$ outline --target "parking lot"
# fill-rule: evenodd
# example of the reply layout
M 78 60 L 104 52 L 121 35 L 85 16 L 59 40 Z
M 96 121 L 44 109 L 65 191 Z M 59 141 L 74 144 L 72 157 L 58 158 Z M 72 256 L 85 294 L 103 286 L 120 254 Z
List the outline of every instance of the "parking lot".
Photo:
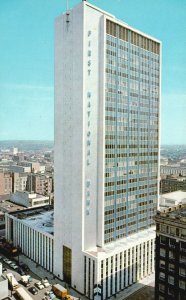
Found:
M 57 297 L 53 298 L 48 295 L 45 294 L 50 291 L 51 291 L 52 287 L 51 285 L 55 283 L 59 283 L 57 279 L 56 281 L 51 274 L 47 278 L 48 272 L 45 273 L 45 270 L 43 270 L 33 262 L 29 260 L 30 265 L 25 263 L 27 263 L 27 259 L 25 256 L 21 255 L 19 259 L 19 263 L 17 259 L 15 260 L 11 259 L 11 261 L 15 264 L 11 266 L 10 261 L 7 261 L 5 256 L 4 255 L 0 253 L 0 260 L 3 266 L 3 274 L 5 275 L 9 273 L 12 273 L 18 282 L 18 283 L 33 299 L 37 300 L 46 299 L 46 300 L 53 299 L 58 299 Z M 22 269 L 26 275 L 30 275 L 32 280 L 29 286 L 25 287 L 21 281 L 20 269 L 18 269 L 14 270 L 13 267 L 16 266 L 20 267 L 23 263 L 28 267 L 27 271 Z M 45 278 L 46 276 L 50 285 L 49 287 L 44 287 L 40 291 L 36 285 L 38 282 Z M 11 288 L 9 291 L 9 296 L 12 296 L 11 299 L 18 299 L 16 296 L 15 292 L 11 292 Z M 37 295 L 33 295 L 29 290 L 31 287 L 35 287 L 37 291 Z M 71 291 L 71 295 L 73 295 L 74 299 L 81 299 L 75 297 L 79 296 L 73 291 Z M 31 263 L 33 267 L 34 266 L 34 273 L 32 267 L 31 271 Z M 37 271 L 38 269 L 38 273 L 37 275 Z

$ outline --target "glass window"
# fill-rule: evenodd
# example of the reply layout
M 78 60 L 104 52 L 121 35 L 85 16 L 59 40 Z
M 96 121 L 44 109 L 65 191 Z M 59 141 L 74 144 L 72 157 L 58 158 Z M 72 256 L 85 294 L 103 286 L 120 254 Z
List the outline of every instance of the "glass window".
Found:
M 182 280 L 179 281 L 179 286 L 180 288 L 185 290 L 186 288 L 186 282 Z
M 166 237 L 164 236 L 160 236 L 160 243 L 165 244 L 166 244 Z
M 186 269 L 184 268 L 179 268 L 179 274 L 183 276 L 186 276 Z
M 175 265 L 170 263 L 169 264 L 169 269 L 170 271 L 174 271 L 175 269 Z
M 176 227 L 170 227 L 170 234 L 172 235 L 176 235 Z
M 165 249 L 160 248 L 160 256 L 165 257 L 166 253 Z
M 186 256 L 182 255 L 180 255 L 180 261 L 182 262 L 186 262 Z
M 168 294 L 174 297 L 174 289 L 172 288 L 168 288 Z
M 163 268 L 164 270 L 165 266 L 165 261 L 161 260 L 160 261 L 160 268 Z
M 184 237 L 185 239 L 186 235 L 186 229 L 181 229 L 181 237 Z
M 169 258 L 175 258 L 175 253 L 174 252 L 170 250 L 169 253 Z
M 165 278 L 165 273 L 161 272 L 159 274 L 159 278 L 164 280 Z
M 166 226 L 165 225 L 161 225 L 161 230 L 162 232 L 166 232 Z
M 172 276 L 168 276 L 168 283 L 174 285 L 174 277 Z
M 159 284 L 159 291 L 164 292 L 165 290 L 165 286 L 163 284 Z

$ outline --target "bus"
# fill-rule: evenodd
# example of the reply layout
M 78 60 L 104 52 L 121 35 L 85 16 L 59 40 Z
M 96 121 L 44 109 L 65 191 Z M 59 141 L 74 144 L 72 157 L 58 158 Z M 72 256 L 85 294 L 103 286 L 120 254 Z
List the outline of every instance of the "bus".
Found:
M 27 292 L 23 287 L 18 287 L 16 290 L 16 294 L 19 299 L 22 300 L 33 300 L 33 299 Z

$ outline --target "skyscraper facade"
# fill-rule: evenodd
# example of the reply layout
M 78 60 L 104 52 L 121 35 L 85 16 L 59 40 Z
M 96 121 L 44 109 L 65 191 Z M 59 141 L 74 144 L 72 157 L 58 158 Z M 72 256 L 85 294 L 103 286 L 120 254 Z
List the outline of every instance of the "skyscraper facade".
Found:
M 113 16 L 84 1 L 56 19 L 55 72 L 55 202 L 54 269 L 55 274 L 68 282 L 75 288 L 86 295 L 91 299 L 99 296 L 97 285 L 101 286 L 102 299 L 106 299 L 139 280 L 154 272 L 154 241 L 155 237 L 153 217 L 157 208 L 158 194 L 159 128 L 161 42 L 137 30 L 118 20 Z

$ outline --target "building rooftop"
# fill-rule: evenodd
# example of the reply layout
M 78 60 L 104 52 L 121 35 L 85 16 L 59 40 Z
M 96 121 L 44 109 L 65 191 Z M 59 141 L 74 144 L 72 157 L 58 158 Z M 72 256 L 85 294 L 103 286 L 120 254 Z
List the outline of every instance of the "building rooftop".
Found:
M 176 192 L 167 193 L 160 196 L 164 198 L 167 199 L 176 200 L 180 202 L 184 200 L 186 201 L 186 192 L 182 191 L 178 190 L 180 191 L 174 191 Z
M 174 222 L 178 223 L 186 223 L 186 204 L 180 204 L 173 207 L 162 210 L 157 212 L 157 214 L 155 218 L 156 219 L 160 217 L 160 218 L 162 217 L 167 219 L 174 220 Z
M 53 235 L 54 229 L 54 224 L 53 226 L 54 220 L 54 214 L 53 207 L 48 205 L 45 205 L 47 206 L 36 208 L 27 209 L 17 212 L 10 213 L 10 215 L 11 215 L 19 219 L 24 223 L 29 226 L 38 230 L 39 231 L 46 232 Z
M 108 255 L 119 253 L 124 250 L 130 249 L 132 246 L 136 246 L 137 243 L 141 244 L 144 240 L 145 242 L 148 234 L 149 239 L 151 235 L 154 239 L 155 236 L 155 226 L 153 229 L 153 227 L 146 230 L 136 233 L 132 235 L 111 243 L 107 245 L 103 248 L 99 247 L 91 248 L 93 249 L 88 249 L 85 253 L 98 258 L 100 259 L 104 259 L 104 257 L 108 257 Z
M 24 208 L 23 206 L 13 203 L 7 200 L 1 200 L 0 203 L 0 211 L 5 213 L 6 212 L 13 212 L 21 210 L 25 209 Z

